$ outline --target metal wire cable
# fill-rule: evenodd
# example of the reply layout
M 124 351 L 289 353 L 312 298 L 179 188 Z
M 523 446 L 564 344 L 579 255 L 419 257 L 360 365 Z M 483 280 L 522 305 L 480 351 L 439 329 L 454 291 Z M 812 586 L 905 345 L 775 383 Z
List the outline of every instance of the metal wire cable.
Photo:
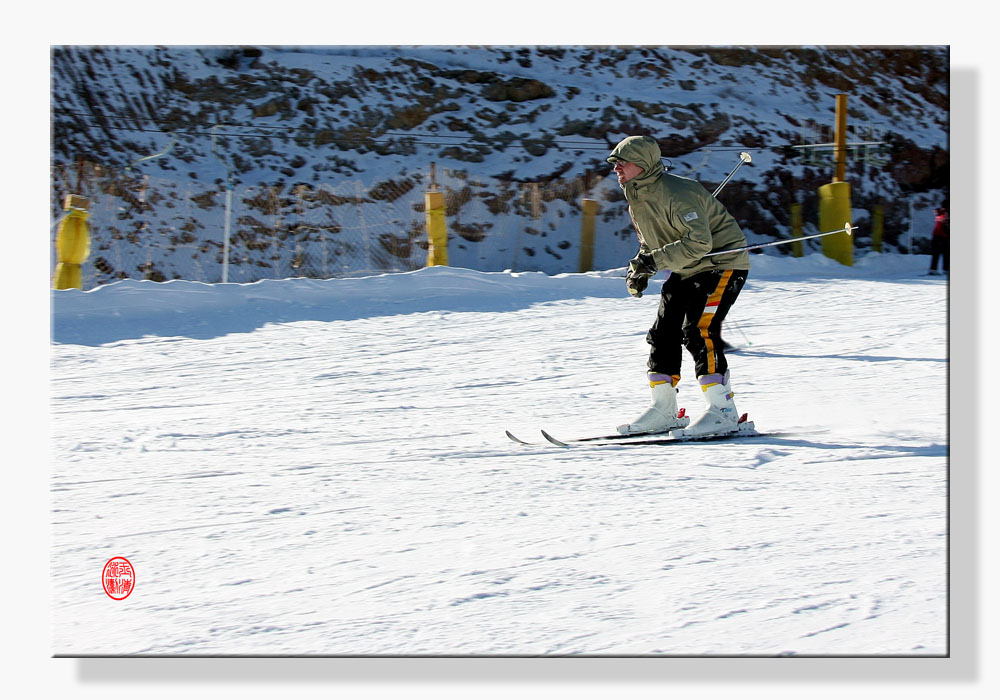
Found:
M 497 143 L 501 139 L 474 135 L 453 135 L 418 132 L 385 131 L 378 136 L 337 136 L 339 142 L 384 144 L 396 139 L 451 139 L 455 142 L 427 141 L 407 141 L 408 145 L 429 146 L 448 146 L 474 143 L 489 144 Z M 196 130 L 153 128 L 134 126 L 118 126 L 110 124 L 111 118 L 103 115 L 53 106 L 53 112 L 84 117 L 96 120 L 86 126 L 99 126 L 110 130 L 143 133 L 175 134 L 189 136 L 212 136 L 209 126 L 204 126 L 205 131 Z M 561 139 L 548 140 L 517 137 L 505 145 L 509 147 L 527 148 L 522 141 L 541 142 L 569 150 L 599 151 L 604 152 L 608 150 L 608 145 L 594 145 L 592 141 L 581 141 Z M 286 131 L 290 133 L 278 134 L 278 138 L 289 139 L 305 133 L 317 133 L 331 129 L 320 127 L 270 125 L 223 124 L 217 126 L 245 129 Z M 766 145 L 751 149 L 743 145 L 727 146 L 712 146 L 695 149 L 691 152 L 708 150 L 721 152 L 755 150 L 777 150 L 794 145 L 783 143 L 775 145 Z M 263 138 L 271 135 L 257 133 L 231 132 L 217 135 L 221 137 L 240 138 Z M 121 117 L 121 121 L 148 122 L 156 123 L 154 118 Z

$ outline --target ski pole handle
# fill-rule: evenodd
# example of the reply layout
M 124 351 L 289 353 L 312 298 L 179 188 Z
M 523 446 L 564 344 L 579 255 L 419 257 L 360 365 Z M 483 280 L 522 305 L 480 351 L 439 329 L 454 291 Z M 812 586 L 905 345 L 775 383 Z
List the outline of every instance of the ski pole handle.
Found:
M 740 161 L 729 174 L 725 179 L 715 190 L 712 194 L 714 198 L 719 194 L 740 167 L 746 162 L 751 162 L 751 155 L 747 152 L 740 152 Z
M 738 248 L 719 251 L 710 252 L 701 257 L 706 257 L 767 247 L 809 239 L 831 235 L 839 233 L 846 233 L 853 236 L 852 231 L 859 227 L 853 226 L 847 221 L 843 228 L 802 237 L 795 237 L 788 239 L 761 244 L 751 245 Z

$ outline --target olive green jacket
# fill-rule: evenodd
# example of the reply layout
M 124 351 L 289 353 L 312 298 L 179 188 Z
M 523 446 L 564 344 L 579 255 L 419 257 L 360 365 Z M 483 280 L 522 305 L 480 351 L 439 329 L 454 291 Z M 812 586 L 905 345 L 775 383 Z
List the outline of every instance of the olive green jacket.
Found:
M 640 252 L 651 254 L 658 270 L 668 270 L 685 278 L 710 269 L 750 269 L 748 251 L 704 257 L 709 252 L 747 246 L 746 238 L 736 221 L 716 198 L 698 182 L 666 173 L 662 168 L 660 147 L 654 139 L 647 136 L 631 136 L 620 142 L 607 159 L 611 163 L 621 160 L 631 162 L 643 168 L 643 172 L 621 186 L 629 206 L 629 211 L 640 240 Z

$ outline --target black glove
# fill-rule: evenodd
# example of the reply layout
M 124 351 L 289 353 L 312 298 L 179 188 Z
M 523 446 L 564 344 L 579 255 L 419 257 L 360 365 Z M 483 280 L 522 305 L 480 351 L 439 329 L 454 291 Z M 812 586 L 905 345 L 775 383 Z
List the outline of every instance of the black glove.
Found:
M 637 275 L 629 272 L 626 278 L 626 284 L 628 292 L 634 297 L 641 298 L 643 292 L 646 288 L 648 284 L 648 277 L 644 275 Z
M 639 252 L 630 262 L 626 278 L 626 283 L 627 289 L 631 295 L 641 299 L 643 291 L 647 288 L 649 278 L 656 273 L 656 266 L 651 255 Z
M 651 254 L 639 252 L 630 262 L 630 271 L 634 270 L 637 273 L 643 274 L 647 277 L 652 277 L 658 270 Z

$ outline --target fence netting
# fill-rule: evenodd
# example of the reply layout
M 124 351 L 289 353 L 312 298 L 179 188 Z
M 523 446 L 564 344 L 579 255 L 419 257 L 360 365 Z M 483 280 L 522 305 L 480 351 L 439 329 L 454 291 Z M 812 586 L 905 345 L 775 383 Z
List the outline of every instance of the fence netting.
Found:
M 71 193 L 88 198 L 91 252 L 83 268 L 83 289 L 125 279 L 164 281 L 180 279 L 212 283 L 223 281 L 223 243 L 228 219 L 229 241 L 227 281 L 239 283 L 294 277 L 329 278 L 407 271 L 427 265 L 425 194 L 432 187 L 445 194 L 449 265 L 481 270 L 542 271 L 551 274 L 579 271 L 582 199 L 598 200 L 598 239 L 594 252 L 595 270 L 623 265 L 634 252 L 636 240 L 615 178 L 584 177 L 540 182 L 501 181 L 438 168 L 371 182 L 358 178 L 335 182 L 270 185 L 234 184 L 228 198 L 226 181 L 200 182 L 184 175 L 174 177 L 111 169 L 94 163 L 52 167 L 51 238 L 54 244 L 65 196 Z

